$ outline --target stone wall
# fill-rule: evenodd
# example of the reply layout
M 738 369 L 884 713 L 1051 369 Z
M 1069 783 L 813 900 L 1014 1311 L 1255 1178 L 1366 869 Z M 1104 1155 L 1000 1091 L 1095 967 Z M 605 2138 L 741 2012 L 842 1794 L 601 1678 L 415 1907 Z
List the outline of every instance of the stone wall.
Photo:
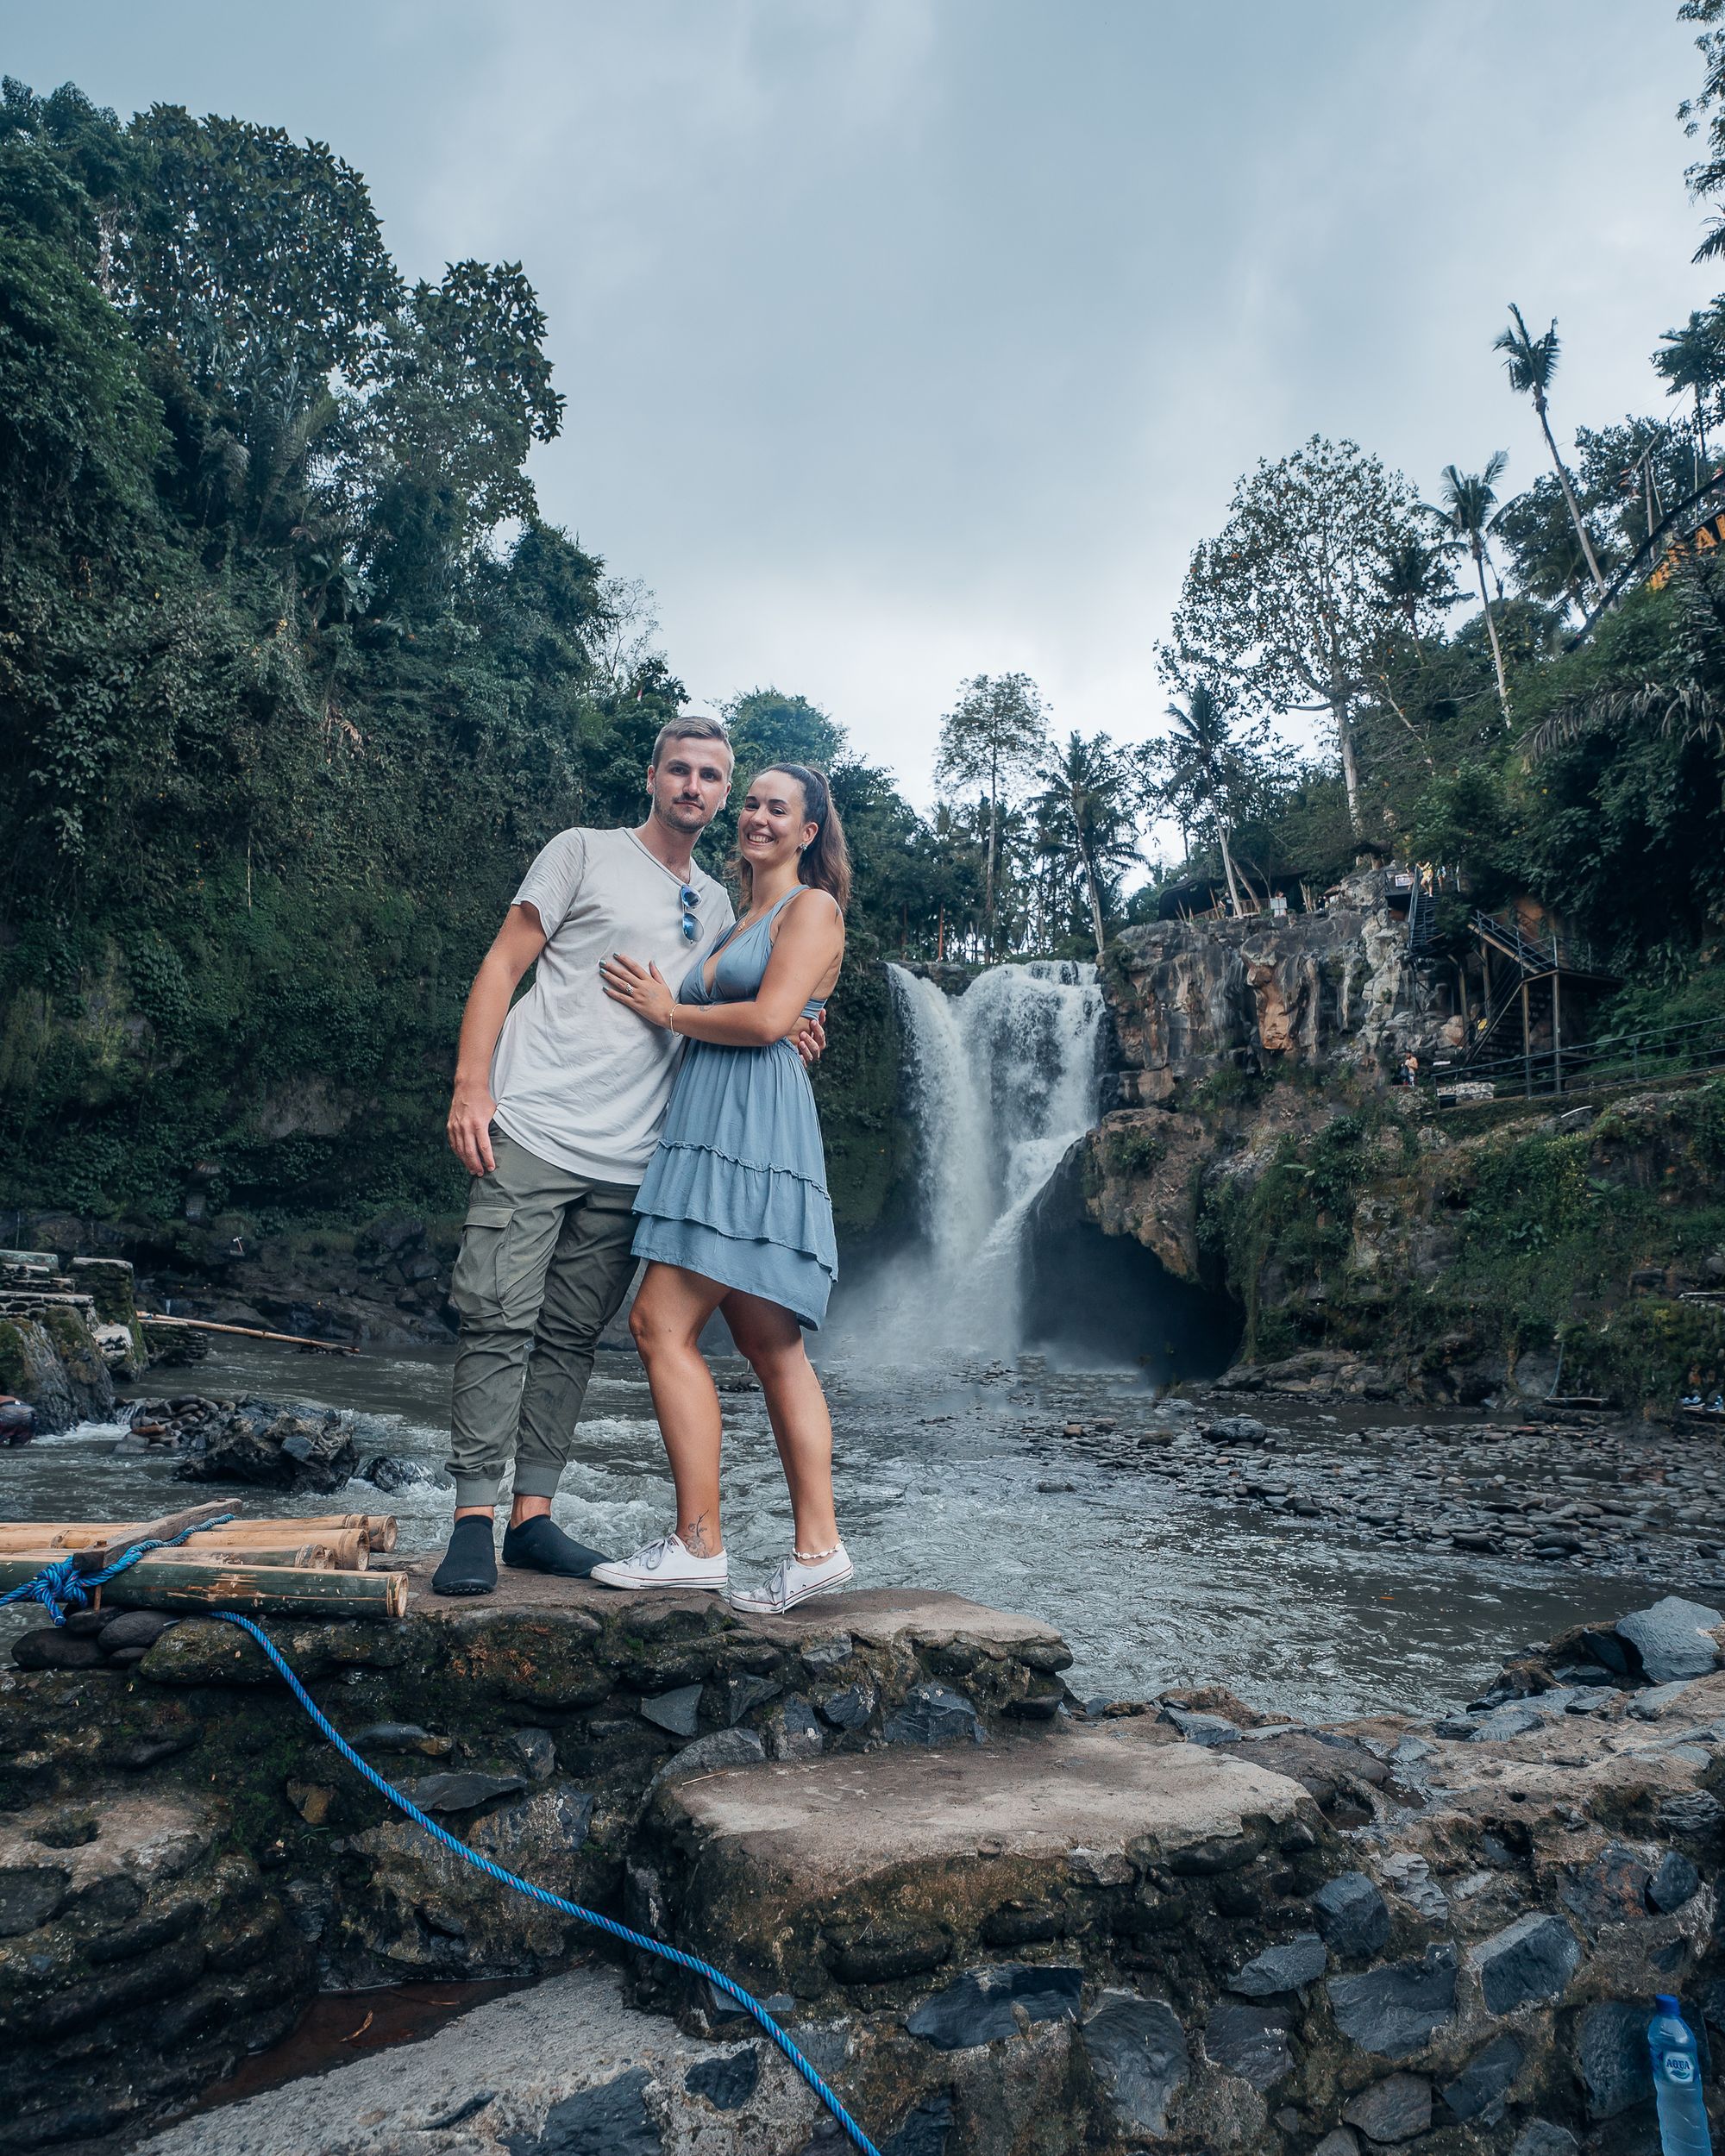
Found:
M 66 1267 L 50 1252 L 0 1250 L 0 1394 L 11 1394 L 32 1408 L 37 1432 L 60 1432 L 85 1420 L 102 1420 L 114 1408 L 114 1379 L 134 1377 L 146 1367 L 150 1355 L 136 1318 L 131 1265 L 111 1258 L 72 1259 Z
M 718 1964 L 766 2000 L 892 2156 L 1113 2156 L 1153 2146 L 1199 2156 L 1358 2156 L 1418 2141 L 1435 2156 L 1636 2156 L 1654 2146 L 1644 2028 L 1653 1991 L 1678 1992 L 1698 2030 L 1725 2024 L 1716 1877 L 1725 1844 L 1719 1611 L 1677 1601 L 1572 1632 L 1513 1663 L 1471 1708 L 1322 1727 L 1273 1720 L 1218 1688 L 1087 1707 L 1063 1692 L 1064 1647 L 1046 1627 L 935 1595 L 857 1595 L 777 1620 L 544 1584 L 488 1608 L 417 1609 L 405 1625 L 276 1627 L 328 1714 L 425 1808 L 504 1865 Z M 22 2151 L 136 2130 L 290 2020 L 311 1985 L 554 1971 L 592 1953 L 592 1934 L 484 1881 L 383 1805 L 292 1708 L 250 1642 L 216 1623 L 189 1620 L 121 1664 L 85 1629 L 67 1640 L 69 1667 L 0 1676 L 0 2148 Z M 597 1984 L 584 1995 L 608 2041 L 571 2039 L 530 2076 L 479 2046 L 426 2047 L 461 2068 L 367 2083 L 363 2137 L 319 2140 L 275 2098 L 169 2135 L 162 2148 L 268 2147 L 284 2156 L 425 2156 L 433 2143 L 478 2156 L 566 2156 L 575 2149 L 818 2156 L 838 2145 L 726 1997 L 655 1960 L 624 1963 L 633 2019 Z

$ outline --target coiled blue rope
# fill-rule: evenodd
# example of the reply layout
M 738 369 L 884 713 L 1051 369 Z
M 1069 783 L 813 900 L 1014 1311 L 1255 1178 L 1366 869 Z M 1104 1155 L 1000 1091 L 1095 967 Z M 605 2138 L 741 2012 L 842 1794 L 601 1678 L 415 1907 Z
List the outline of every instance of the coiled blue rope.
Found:
M 245 1631 L 255 1640 L 316 1726 L 344 1759 L 386 1800 L 457 1857 L 504 1886 L 630 1946 L 702 1977 L 743 2008 L 797 2071 L 862 2156 L 880 2156 L 880 2152 L 787 2034 L 748 1991 L 709 1963 L 555 1894 L 510 1871 L 458 1839 L 429 1816 L 370 1765 L 341 1735 L 313 1701 L 290 1664 L 254 1621 L 234 1612 L 215 1611 L 210 1614 Z
M 0 1606 L 23 1601 L 35 1601 L 44 1605 L 56 1626 L 65 1624 L 67 1609 L 79 1610 L 90 1604 L 93 1592 L 154 1551 L 177 1546 L 193 1534 L 229 1523 L 235 1515 L 223 1514 L 216 1519 L 193 1524 L 173 1537 L 137 1543 L 127 1549 L 113 1564 L 91 1573 L 77 1570 L 77 1552 L 49 1564 L 26 1583 L 0 1595 Z

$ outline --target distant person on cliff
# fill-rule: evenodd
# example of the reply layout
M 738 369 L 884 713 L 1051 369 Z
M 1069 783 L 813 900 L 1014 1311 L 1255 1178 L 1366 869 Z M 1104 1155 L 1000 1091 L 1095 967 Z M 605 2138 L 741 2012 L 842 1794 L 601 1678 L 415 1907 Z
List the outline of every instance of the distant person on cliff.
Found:
M 593 1581 L 612 1588 L 730 1589 L 720 1518 L 721 1407 L 698 1341 L 716 1309 L 759 1378 L 793 1503 L 794 1545 L 760 1590 L 729 1593 L 734 1608 L 778 1614 L 853 1576 L 833 1510 L 831 1415 L 801 1336 L 822 1322 L 837 1265 L 819 1120 L 806 1071 L 784 1038 L 800 1016 L 818 1018 L 840 975 L 850 874 L 846 842 L 825 774 L 795 762 L 763 770 L 749 787 L 738 820 L 738 868 L 747 912 L 674 992 L 650 956 L 632 949 L 602 967 L 606 993 L 653 1031 L 688 1039 L 662 1135 L 636 1200 L 635 1252 L 649 1262 L 630 1315 L 631 1331 L 645 1365 L 675 1485 L 675 1529 L 626 1560 L 594 1566 Z
M 476 978 L 464 1012 L 447 1136 L 474 1181 L 451 1291 L 461 1328 L 453 1384 L 450 1472 L 455 1482 L 455 1528 L 432 1585 L 444 1595 L 486 1595 L 497 1585 L 493 1516 L 503 1474 L 513 1462 L 512 1505 L 502 1553 L 505 1564 L 538 1572 L 584 1577 L 602 1555 L 567 1537 L 549 1515 L 574 1437 L 599 1335 L 621 1305 L 635 1269 L 633 1201 L 663 1119 L 681 1046 L 671 1034 L 642 1027 L 604 993 L 599 962 L 620 948 L 641 952 L 674 979 L 706 954 L 735 919 L 724 889 L 693 863 L 693 846 L 729 796 L 733 753 L 718 721 L 691 715 L 661 730 L 646 776 L 649 814 L 638 828 L 564 830 L 533 861 Z M 796 1028 L 806 1054 L 819 1051 L 819 1029 Z M 510 1007 L 523 975 L 537 962 L 530 992 Z

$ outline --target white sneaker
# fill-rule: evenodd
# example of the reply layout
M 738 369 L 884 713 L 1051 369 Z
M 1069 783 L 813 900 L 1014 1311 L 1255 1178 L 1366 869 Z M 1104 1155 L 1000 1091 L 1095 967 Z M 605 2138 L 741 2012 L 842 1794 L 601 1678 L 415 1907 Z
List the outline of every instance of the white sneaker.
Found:
M 724 1591 L 728 1579 L 728 1555 L 702 1557 L 692 1554 L 674 1532 L 643 1547 L 629 1558 L 595 1564 L 589 1576 L 597 1583 L 614 1589 L 673 1589 Z
M 806 1600 L 845 1584 L 854 1577 L 854 1566 L 842 1543 L 824 1556 L 806 1562 L 794 1554 L 780 1561 L 763 1589 L 732 1592 L 728 1597 L 731 1608 L 750 1614 L 782 1614 Z

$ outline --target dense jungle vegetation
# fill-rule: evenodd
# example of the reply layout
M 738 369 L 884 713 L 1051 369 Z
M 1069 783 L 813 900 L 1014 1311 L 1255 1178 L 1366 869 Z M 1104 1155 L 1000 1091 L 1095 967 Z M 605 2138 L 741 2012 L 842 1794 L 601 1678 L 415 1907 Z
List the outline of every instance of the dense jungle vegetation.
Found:
M 553 385 L 545 320 L 523 266 L 465 261 L 410 286 L 392 261 L 362 177 L 325 145 L 162 105 L 122 122 L 68 86 L 43 97 L 10 80 L 0 97 L 0 1202 L 170 1219 L 195 1182 L 212 1203 L 298 1217 L 453 1201 L 460 1181 L 439 1135 L 460 1002 L 524 863 L 560 827 L 634 818 L 649 743 L 687 694 L 654 640 L 645 587 L 539 517 L 529 451 L 581 422 Z M 1534 403 L 1551 462 L 1510 493 L 1502 454 L 1475 444 L 1423 491 L 1353 443 L 1314 440 L 1242 477 L 1221 530 L 1197 548 L 1162 658 L 1169 714 L 1149 749 L 1055 730 L 1033 681 L 979 673 L 939 721 L 944 806 L 925 819 L 851 748 L 843 726 L 791 690 L 763 687 L 729 707 L 741 768 L 778 754 L 831 765 L 860 870 L 853 956 L 1092 952 L 1126 921 L 1215 893 L 1249 910 L 1276 887 L 1319 893 L 1367 849 L 1463 868 L 1477 904 L 1529 893 L 1561 912 L 1627 978 L 1620 1018 L 1725 1008 L 1725 577 L 1719 551 L 1687 553 L 1655 589 L 1639 576 L 1649 530 L 1720 475 L 1710 438 L 1725 428 L 1725 298 L 1659 338 L 1648 382 L 1663 410 L 1561 432 L 1560 342 L 1512 311 L 1490 366 Z M 852 1226 L 877 1219 L 898 1164 L 889 1016 L 878 969 L 853 962 L 836 1006 L 824 1101 L 840 1211 Z M 1725 192 L 1725 0 L 1689 0 L 1706 75 L 1684 116 L 1705 151 L 1690 181 L 1703 202 Z M 1313 711 L 1327 730 L 1316 752 L 1294 755 L 1277 730 Z M 1185 858 L 1151 861 L 1149 834 L 1173 827 Z

